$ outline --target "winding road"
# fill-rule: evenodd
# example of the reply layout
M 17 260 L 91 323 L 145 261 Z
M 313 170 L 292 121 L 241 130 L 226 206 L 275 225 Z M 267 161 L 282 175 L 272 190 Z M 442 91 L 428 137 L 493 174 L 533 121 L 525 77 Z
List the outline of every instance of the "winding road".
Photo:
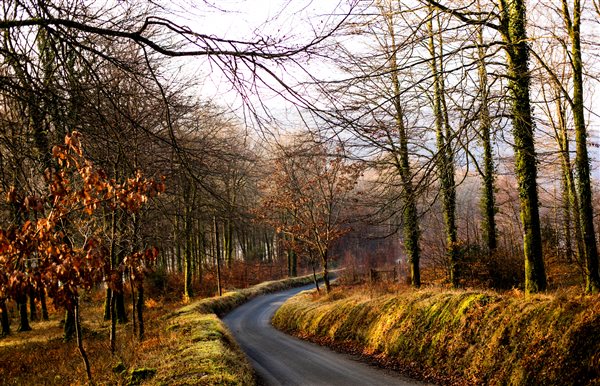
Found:
M 327 348 L 303 341 L 280 332 L 271 326 L 270 321 L 274 313 L 285 300 L 301 291 L 315 287 L 310 285 L 258 297 L 232 311 L 223 319 L 250 360 L 257 373 L 260 383 L 264 385 L 341 385 L 345 386 L 358 385 L 423 385 L 418 382 L 389 371 L 369 365 L 349 355 L 337 353 Z

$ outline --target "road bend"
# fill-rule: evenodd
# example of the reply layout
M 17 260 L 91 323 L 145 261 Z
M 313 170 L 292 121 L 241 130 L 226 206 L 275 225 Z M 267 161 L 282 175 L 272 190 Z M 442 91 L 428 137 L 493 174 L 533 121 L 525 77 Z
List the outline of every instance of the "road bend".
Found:
M 374 385 L 378 386 L 391 385 L 423 385 L 423 384 L 388 370 L 369 365 L 350 355 L 335 352 L 328 348 L 298 339 L 281 332 L 272 327 L 270 321 L 275 312 L 285 300 L 301 291 L 313 288 L 313 286 L 305 286 L 258 297 L 232 311 L 223 319 L 255 369 L 261 385 L 328 385 L 359 386 Z

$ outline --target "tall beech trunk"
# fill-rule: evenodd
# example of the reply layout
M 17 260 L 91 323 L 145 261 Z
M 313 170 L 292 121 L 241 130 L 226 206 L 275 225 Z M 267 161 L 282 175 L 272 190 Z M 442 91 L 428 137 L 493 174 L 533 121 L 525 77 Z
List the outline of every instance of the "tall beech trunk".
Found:
M 581 14 L 581 5 L 580 0 L 574 0 L 572 19 L 569 10 L 569 6 L 567 0 L 562 0 L 563 16 L 571 41 L 570 63 L 572 67 L 573 87 L 572 107 L 575 132 L 576 149 L 577 189 L 580 207 L 581 225 L 585 250 L 585 257 L 586 293 L 600 293 L 600 280 L 598 256 L 593 219 L 592 191 L 591 187 L 589 158 L 587 148 L 587 130 L 585 125 L 583 91 L 583 71 L 580 36 Z
M 484 239 L 489 255 L 493 254 L 497 247 L 497 234 L 495 218 L 496 211 L 494 187 L 495 179 L 495 174 L 491 138 L 491 127 L 492 123 L 489 109 L 488 74 L 486 68 L 483 29 L 480 25 L 477 32 L 478 51 L 478 79 L 481 96 L 481 103 L 479 117 L 479 133 L 483 149 L 483 173 L 482 177 L 483 181 L 481 203 L 483 223 L 482 224 Z M 478 9 L 481 11 L 479 0 L 478 1 Z
M 133 315 L 132 320 L 133 334 L 136 335 L 137 333 L 137 309 L 136 294 L 136 290 L 134 286 L 134 280 L 131 271 L 129 273 L 129 279 L 131 295 L 132 309 L 132 313 Z
M 288 276 L 291 277 L 296 277 L 297 275 L 297 255 L 293 247 L 295 243 L 295 238 L 292 234 L 290 237 L 291 246 L 288 249 L 287 255 L 288 265 Z
M 188 190 L 184 196 L 184 234 L 185 239 L 184 258 L 184 299 L 188 302 L 193 296 L 193 278 L 192 255 L 193 238 L 192 231 L 192 209 L 190 200 L 192 195 L 188 188 Z
M 223 238 L 225 258 L 226 263 L 228 268 L 231 268 L 233 263 L 233 234 L 234 232 L 233 223 L 230 219 L 226 219 L 223 227 L 224 229 L 224 234 Z
M 110 253 L 113 269 L 120 266 L 124 259 L 125 251 L 122 247 L 119 247 L 123 231 L 123 219 L 122 212 L 118 219 L 113 211 L 113 221 L 112 225 L 113 239 L 111 243 L 111 248 Z M 125 301 L 124 290 L 124 278 L 122 272 L 118 272 L 117 280 L 114 284 L 111 300 L 114 299 L 115 307 L 110 310 L 116 313 L 117 320 L 119 324 L 125 324 L 128 320 Z M 117 237 L 119 238 L 119 242 L 117 242 Z
M 111 235 L 109 247 L 109 255 L 108 257 L 111 270 L 114 270 L 116 265 L 115 257 L 116 241 L 116 215 L 115 211 L 111 211 L 111 216 L 110 231 Z M 113 311 L 112 307 L 114 294 L 111 287 L 108 285 L 105 292 L 104 309 L 103 317 L 106 322 L 111 319 Z
M 79 304 L 78 299 L 75 304 L 73 312 L 74 316 L 75 326 L 77 341 L 77 345 L 85 367 L 88 381 L 91 383 L 92 379 L 91 369 L 87 354 L 84 348 L 83 344 L 83 340 L 81 328 L 79 308 Z
M 107 321 L 111 319 L 111 309 L 112 293 L 112 289 L 109 287 L 107 287 L 105 293 L 105 298 L 103 308 L 103 318 L 106 322 Z
M 143 283 L 139 282 L 137 285 L 136 315 L 138 323 L 138 339 L 143 341 L 145 334 L 145 328 L 143 316 L 144 306 L 144 290 Z
M 174 266 L 176 266 L 176 272 L 179 273 L 183 272 L 183 268 L 181 248 L 181 240 L 179 226 L 180 228 L 180 218 L 179 214 L 175 215 L 174 228 L 174 232 L 173 236 L 175 247 L 175 259 Z
M 40 299 L 42 318 L 42 320 L 47 321 L 49 320 L 49 317 L 47 307 L 46 296 L 46 292 L 45 288 L 41 288 L 39 293 Z
M 112 295 L 115 300 L 115 309 L 117 320 L 119 324 L 124 324 L 128 322 L 127 312 L 125 302 L 124 290 L 123 279 L 121 275 L 116 288 L 118 290 Z
M 573 186 L 573 175 L 571 169 L 569 142 L 566 127 L 561 123 L 561 136 L 560 140 L 562 144 L 561 149 L 561 163 L 562 179 L 561 183 L 562 195 L 562 204 L 563 230 L 565 241 L 566 258 L 567 262 L 571 262 L 573 257 L 573 253 L 571 233 L 572 224 L 571 223 L 573 206 L 572 205 L 572 199 L 574 198 L 572 194 Z M 583 258 L 585 254 L 585 250 L 581 238 L 577 235 L 580 231 L 579 226 L 581 221 L 576 221 L 578 227 L 575 229 L 576 235 L 576 239 L 581 241 L 577 243 L 579 248 L 578 255 Z M 576 217 L 579 217 L 579 210 L 577 209 Z
M 395 111 L 395 119 L 398 141 L 398 146 L 392 136 L 388 134 L 388 142 L 392 148 L 395 166 L 400 176 L 402 184 L 402 194 L 403 242 L 409 266 L 411 285 L 418 288 L 421 284 L 420 267 L 420 250 L 419 246 L 420 234 L 417 208 L 412 180 L 412 172 L 410 166 L 408 151 L 408 135 L 404 120 L 404 110 L 402 106 L 399 73 L 396 54 L 398 49 L 396 45 L 393 14 L 382 9 L 382 14 L 386 19 L 387 26 L 391 42 L 388 53 L 390 57 L 389 64 L 390 72 L 394 95 L 393 100 Z
M 67 309 L 65 312 L 63 331 L 63 340 L 66 341 L 70 341 L 74 337 L 76 332 L 75 319 L 74 311 L 72 310 Z
M 110 350 L 113 355 L 116 351 L 116 338 L 117 320 L 116 309 L 115 311 L 116 305 L 116 298 L 113 296 L 111 299 L 110 307 L 111 309 L 111 324 L 109 342 L 110 340 Z
M 577 262 L 583 262 L 585 258 L 585 248 L 583 240 L 579 210 L 579 203 L 576 191 L 574 177 L 571 165 L 570 147 L 570 143 L 566 120 L 566 114 L 561 95 L 561 91 L 556 87 L 554 95 L 557 115 L 557 121 L 555 127 L 555 132 L 561 156 L 561 164 L 562 180 L 561 178 L 563 230 L 565 240 L 566 258 L 569 263 L 573 257 L 572 236 L 574 233 L 577 255 Z M 575 230 L 572 234 L 571 229 Z M 574 226 L 570 223 L 573 222 Z
M 547 282 L 543 258 L 539 211 L 539 203 L 537 187 L 537 170 L 534 137 L 534 125 L 530 102 L 530 91 L 529 50 L 526 29 L 526 11 L 525 0 L 499 0 L 502 23 L 500 30 L 504 41 L 508 64 L 509 87 L 512 94 L 512 100 L 511 104 L 516 176 L 517 176 L 520 202 L 520 214 L 524 239 L 523 245 L 525 262 L 525 293 L 534 293 L 546 290 Z
M 30 312 L 29 313 L 30 321 L 37 321 L 38 319 L 36 306 L 35 297 L 35 291 L 32 287 L 29 291 L 29 308 Z
M 197 269 L 196 268 L 198 280 L 200 285 L 203 283 L 203 271 L 206 258 L 206 253 L 207 243 L 206 239 L 205 230 L 199 219 L 198 219 L 198 248 L 199 254 L 198 258 Z
M 429 31 L 429 48 L 431 56 L 431 68 L 434 88 L 433 103 L 433 112 L 435 120 L 437 152 L 436 157 L 436 162 L 440 183 L 446 239 L 446 251 L 450 268 L 450 280 L 453 287 L 458 287 L 460 283 L 459 272 L 459 259 L 458 236 L 456 222 L 456 192 L 454 174 L 454 157 L 451 144 L 452 132 L 449 122 L 445 98 L 444 71 L 442 60 L 442 39 L 441 32 L 437 32 L 438 46 L 435 42 L 433 20 L 438 18 L 431 17 L 428 23 Z
M 320 290 L 318 281 L 316 273 L 316 264 L 314 260 L 311 256 L 311 263 L 313 274 L 313 282 L 315 285 L 318 294 L 319 292 L 320 294 Z
M 328 265 L 328 261 L 327 256 L 326 256 L 322 258 L 323 278 L 325 286 L 326 292 L 328 295 L 331 291 L 331 287 L 329 275 Z

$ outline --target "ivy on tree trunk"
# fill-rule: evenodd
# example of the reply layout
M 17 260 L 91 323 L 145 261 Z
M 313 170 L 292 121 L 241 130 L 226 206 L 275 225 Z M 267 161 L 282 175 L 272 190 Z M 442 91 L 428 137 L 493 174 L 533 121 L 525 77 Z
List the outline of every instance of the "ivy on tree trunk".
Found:
M 454 157 L 451 144 L 452 132 L 449 122 L 445 98 L 444 73 L 442 61 L 442 39 L 441 32 L 437 32 L 439 44 L 435 45 L 433 20 L 438 18 L 431 17 L 428 22 L 429 32 L 429 46 L 431 57 L 431 67 L 434 91 L 433 100 L 433 111 L 435 122 L 437 151 L 436 162 L 440 183 L 446 239 L 446 252 L 450 268 L 450 281 L 453 287 L 458 287 L 460 283 L 459 272 L 459 251 L 456 221 L 456 192 L 454 174 Z
M 528 294 L 546 290 L 547 283 L 542 250 L 542 245 L 539 212 L 539 203 L 537 187 L 537 161 L 534 142 L 534 124 L 531 110 L 530 96 L 529 48 L 527 43 L 526 22 L 526 9 L 524 0 L 500 0 L 502 18 L 503 22 L 500 31 L 504 39 L 508 62 L 509 87 L 512 94 L 512 101 L 511 105 L 515 160 L 515 166 L 518 184 L 520 203 L 520 213 L 524 237 L 525 277 L 525 290 Z
M 592 191 L 591 187 L 589 158 L 587 148 L 587 130 L 585 125 L 583 91 L 583 71 L 580 36 L 580 29 L 581 7 L 580 0 L 574 0 L 573 7 L 573 14 L 571 18 L 567 2 L 563 0 L 563 15 L 571 41 L 570 63 L 572 67 L 573 89 L 572 107 L 575 130 L 576 151 L 577 187 L 579 198 L 582 233 L 585 250 L 585 259 L 586 293 L 600 293 L 600 280 L 598 256 L 594 226 L 594 215 L 592 201 Z

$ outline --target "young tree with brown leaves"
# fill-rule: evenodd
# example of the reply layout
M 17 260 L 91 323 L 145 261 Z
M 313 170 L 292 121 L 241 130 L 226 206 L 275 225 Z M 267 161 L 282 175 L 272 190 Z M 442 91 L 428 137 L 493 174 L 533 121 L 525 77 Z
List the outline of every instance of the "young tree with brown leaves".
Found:
M 79 297 L 81 291 L 89 289 L 105 280 L 114 290 L 115 282 L 126 269 L 132 270 L 137 281 L 142 280 L 146 264 L 156 258 L 157 250 L 153 248 L 143 251 L 136 252 L 125 258 L 119 267 L 108 266 L 106 257 L 109 252 L 101 236 L 97 213 L 104 208 L 113 211 L 120 209 L 133 213 L 137 212 L 148 200 L 164 190 L 164 183 L 144 178 L 140 173 L 121 184 L 107 178 L 106 174 L 84 156 L 79 133 L 74 132 L 66 137 L 65 146 L 54 146 L 52 154 L 58 166 L 56 170 L 47 169 L 45 176 L 48 192 L 46 196 L 28 196 L 21 200 L 9 191 L 8 198 L 32 216 L 22 225 L 0 230 L 0 271 L 4 272 L 0 277 L 0 298 L 10 297 L 19 298 L 29 288 L 45 288 L 56 304 L 64 307 L 73 314 L 78 348 L 85 364 L 88 377 L 91 381 L 90 364 L 83 346 L 79 313 L 80 308 Z M 86 230 L 83 236 L 61 225 L 68 221 Z
M 358 179 L 362 171 L 361 165 L 345 159 L 340 148 L 332 150 L 327 144 L 305 141 L 302 137 L 287 147 L 282 145 L 274 162 L 274 168 L 265 190 L 265 196 L 262 209 L 263 215 L 290 243 L 289 247 L 300 253 L 307 250 L 315 254 L 321 262 L 326 291 L 330 292 L 329 265 L 331 259 L 330 250 L 334 242 L 349 230 L 351 197 Z

